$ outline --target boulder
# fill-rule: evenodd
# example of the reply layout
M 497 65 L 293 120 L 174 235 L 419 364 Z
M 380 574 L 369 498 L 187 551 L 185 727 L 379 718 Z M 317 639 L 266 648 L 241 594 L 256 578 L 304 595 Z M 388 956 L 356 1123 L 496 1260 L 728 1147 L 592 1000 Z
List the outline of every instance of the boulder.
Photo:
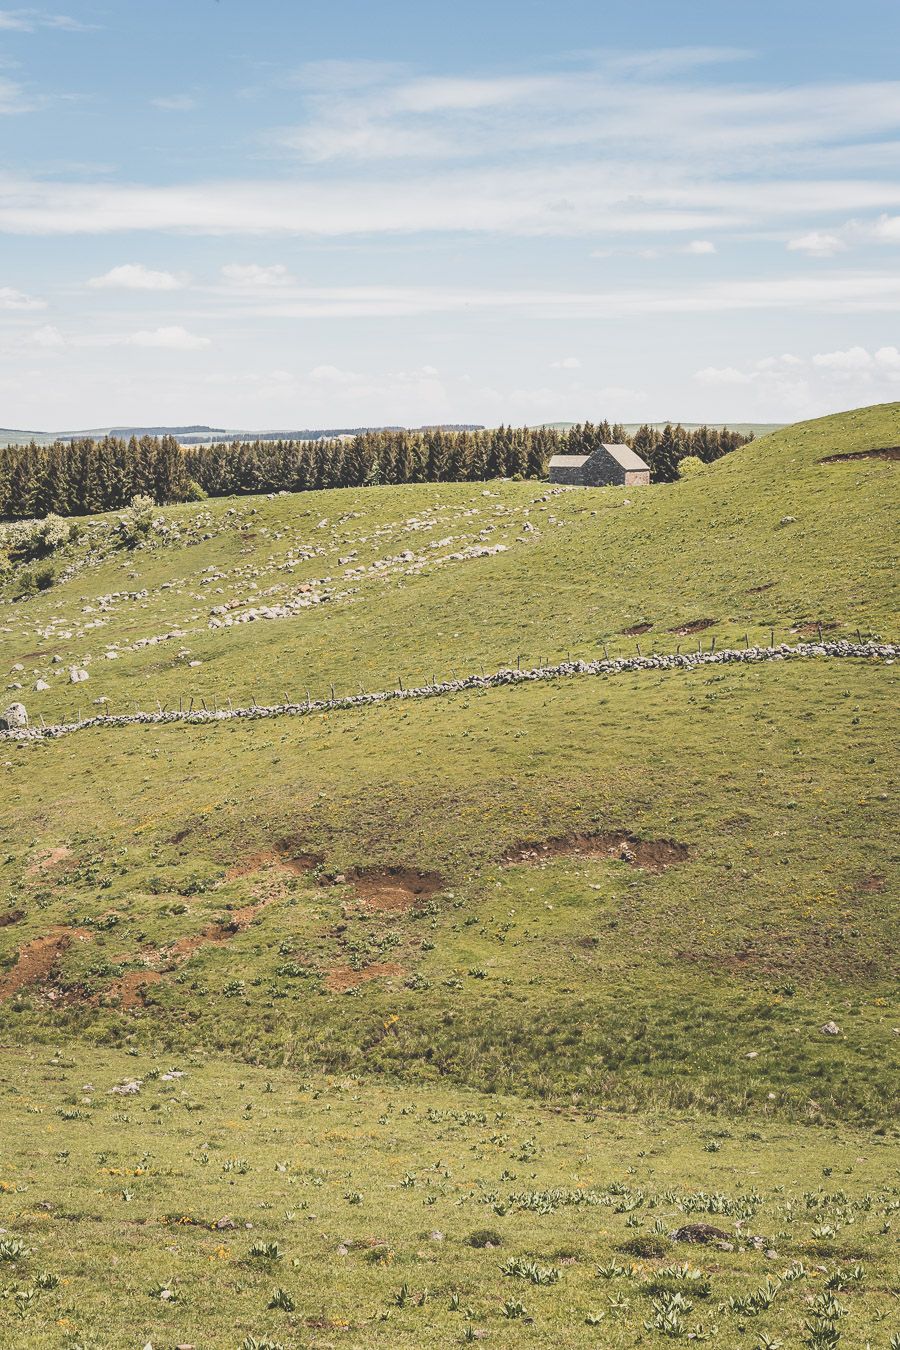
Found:
M 833 1021 L 827 1021 L 821 1028 L 822 1034 L 830 1036 L 837 1036 L 841 1034 L 841 1030 L 837 1024 Z
M 22 703 L 14 702 L 8 706 L 0 717 L 0 730 L 14 730 L 28 727 L 28 717 L 26 709 Z

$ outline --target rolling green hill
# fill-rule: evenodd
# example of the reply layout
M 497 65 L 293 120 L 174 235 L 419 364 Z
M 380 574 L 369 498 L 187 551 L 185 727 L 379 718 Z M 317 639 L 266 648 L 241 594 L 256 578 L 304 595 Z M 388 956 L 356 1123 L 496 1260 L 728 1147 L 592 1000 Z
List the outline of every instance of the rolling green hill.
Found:
M 0 1023 L 9 1088 L 0 1101 L 0 1224 L 32 1251 L 11 1260 L 32 1345 L 223 1344 L 447 1346 L 487 1332 L 498 1347 L 655 1344 L 667 1316 L 727 1347 L 809 1336 L 803 1322 L 841 1323 L 847 1345 L 889 1346 L 895 1187 L 882 1150 L 895 1135 L 896 1008 L 894 670 L 884 663 L 826 660 L 664 671 L 526 685 L 300 719 L 85 731 L 60 741 L 0 744 L 4 849 L 0 873 Z M 50 722 L 84 710 L 268 702 L 559 658 L 815 635 L 897 637 L 892 577 L 896 460 L 854 456 L 900 443 L 897 403 L 785 428 L 668 487 L 562 491 L 535 482 L 429 485 L 218 501 L 161 509 L 139 548 L 116 516 L 89 520 L 52 554 L 53 585 L 33 593 L 39 561 L 8 566 L 0 622 L 7 695 Z M 672 1234 L 700 1219 L 721 1230 L 713 1246 L 691 1247 Z M 117 1257 L 117 1295 L 87 1272 Z

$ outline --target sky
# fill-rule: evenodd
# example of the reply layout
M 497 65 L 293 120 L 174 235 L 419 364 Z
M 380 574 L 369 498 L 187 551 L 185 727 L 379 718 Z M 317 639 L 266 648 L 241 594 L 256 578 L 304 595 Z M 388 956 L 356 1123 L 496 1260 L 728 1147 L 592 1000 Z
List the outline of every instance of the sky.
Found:
M 0 3 L 0 428 L 54 430 L 132 424 L 283 428 L 582 420 L 787 421 L 900 397 L 900 10 L 896 0 L 683 0 L 318 0 L 59 0 L 65 11 Z

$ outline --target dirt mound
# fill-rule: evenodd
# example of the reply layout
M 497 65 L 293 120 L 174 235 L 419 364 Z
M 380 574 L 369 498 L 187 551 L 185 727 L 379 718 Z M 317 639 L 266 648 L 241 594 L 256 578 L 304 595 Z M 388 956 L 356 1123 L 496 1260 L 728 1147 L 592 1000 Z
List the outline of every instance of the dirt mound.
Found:
M 90 941 L 92 935 L 85 930 L 62 927 L 54 927 L 45 934 L 25 944 L 19 951 L 17 963 L 0 981 L 0 1001 L 6 1000 L 24 988 L 32 985 L 44 983 L 49 977 L 58 959 L 75 940 Z
M 662 872 L 669 866 L 687 860 L 690 854 L 688 845 L 671 840 L 652 840 L 640 839 L 626 832 L 575 834 L 552 838 L 545 841 L 524 843 L 516 846 L 504 855 L 502 861 L 507 865 L 519 863 L 539 864 L 557 857 L 568 856 L 620 860 L 654 873 Z
M 345 874 L 355 891 L 361 906 L 369 913 L 403 913 L 414 907 L 420 902 L 439 892 L 444 886 L 443 878 L 436 872 L 422 871 L 400 866 L 355 869 Z
M 729 1240 L 729 1234 L 722 1230 L 707 1223 L 692 1223 L 684 1226 L 676 1230 L 672 1235 L 674 1241 L 696 1244 L 704 1244 L 721 1242 Z
M 648 622 L 643 622 L 631 626 L 623 630 L 622 633 L 625 636 L 638 636 L 647 632 L 654 626 Z
M 824 457 L 816 462 L 823 464 L 870 459 L 879 459 L 887 461 L 895 461 L 900 460 L 900 446 L 877 448 L 861 451 L 840 453 Z
M 668 632 L 678 635 L 685 636 L 703 631 L 715 625 L 719 620 L 712 618 L 700 618 L 678 626 L 670 628 Z
M 375 963 L 355 971 L 349 966 L 335 967 L 328 971 L 325 981 L 325 987 L 334 992 L 342 992 L 377 978 L 397 977 L 403 974 L 402 967 L 395 963 Z

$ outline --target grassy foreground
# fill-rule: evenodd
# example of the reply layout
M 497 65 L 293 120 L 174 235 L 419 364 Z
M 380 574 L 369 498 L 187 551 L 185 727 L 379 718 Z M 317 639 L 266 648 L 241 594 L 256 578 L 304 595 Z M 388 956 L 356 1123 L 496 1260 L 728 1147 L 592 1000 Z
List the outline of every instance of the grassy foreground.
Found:
M 889 1347 L 896 1328 L 897 1046 L 895 670 L 854 660 L 696 669 L 532 685 L 300 720 L 92 731 L 59 742 L 0 745 L 0 1345 L 38 1347 L 444 1346 L 484 1339 L 501 1346 L 655 1345 L 692 1336 L 723 1347 Z M 8 695 L 49 720 L 81 707 L 251 699 L 351 689 L 568 652 L 583 654 L 814 631 L 895 635 L 891 575 L 892 461 L 821 462 L 825 456 L 900 443 L 896 404 L 784 430 L 669 488 L 554 494 L 538 483 L 417 486 L 167 508 L 143 548 L 120 547 L 114 518 L 85 522 L 48 592 L 15 601 L 22 568 L 7 576 L 0 625 Z M 225 624 L 249 610 L 313 598 L 290 617 Z M 670 1233 L 691 1221 L 721 1229 L 712 1245 L 675 1242 Z
M 503 1347 L 665 1344 L 675 1327 L 720 1346 L 811 1345 L 809 1329 L 825 1321 L 839 1327 L 842 1347 L 888 1347 L 896 1316 L 896 1163 L 881 1137 L 844 1128 L 719 1126 L 661 1115 L 638 1121 L 605 1112 L 551 1111 L 517 1099 L 427 1088 L 411 1091 L 347 1079 L 302 1078 L 187 1058 L 50 1050 L 14 1056 L 15 1078 L 0 1098 L 0 1221 L 21 1254 L 4 1260 L 6 1345 L 116 1348 L 247 1345 L 444 1347 L 476 1340 Z M 704 1246 L 672 1238 L 671 1233 L 699 1222 L 720 1234 Z

